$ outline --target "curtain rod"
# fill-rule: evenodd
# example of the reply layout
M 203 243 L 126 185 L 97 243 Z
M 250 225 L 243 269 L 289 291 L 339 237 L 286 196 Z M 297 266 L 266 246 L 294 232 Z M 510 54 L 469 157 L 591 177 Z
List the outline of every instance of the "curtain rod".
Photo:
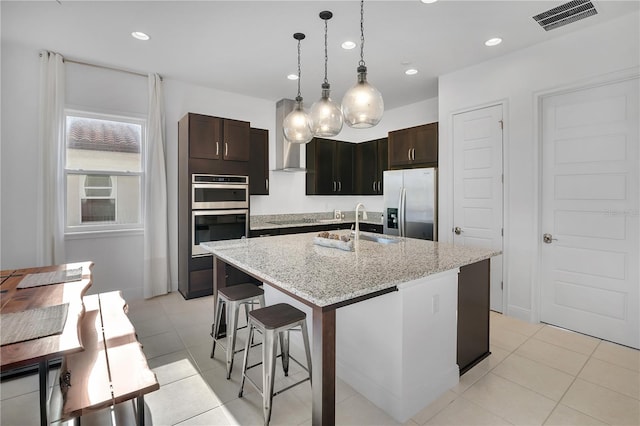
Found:
M 63 56 L 63 62 L 73 63 L 76 64 L 99 68 L 120 72 L 126 73 L 138 76 L 144 77 L 148 77 L 148 74 L 143 73 L 109 66 L 95 64 L 77 60 L 70 59 Z M 163 77 L 161 75 L 159 80 L 163 81 Z M 41 52 L 38 56 L 42 56 Z

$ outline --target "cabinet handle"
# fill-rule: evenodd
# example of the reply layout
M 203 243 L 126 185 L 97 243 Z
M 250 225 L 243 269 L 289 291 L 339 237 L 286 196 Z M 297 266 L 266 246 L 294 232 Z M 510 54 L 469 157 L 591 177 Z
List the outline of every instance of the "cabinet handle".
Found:
M 269 189 L 269 179 L 267 179 L 269 178 L 265 179 L 265 185 L 267 192 Z
M 373 181 L 372 188 L 375 193 L 376 190 L 376 181 Z
M 216 156 L 220 155 L 219 154 L 219 142 L 216 142 Z
M 229 143 L 225 142 L 225 152 L 224 156 L 227 157 L 228 155 L 228 144 Z
M 337 186 L 335 181 L 333 181 L 333 192 L 337 192 L 336 191 Z
M 338 181 L 338 192 L 341 192 L 341 181 Z
M 408 151 L 408 159 L 410 162 L 411 158 L 411 148 L 409 148 Z
M 412 148 L 412 160 L 416 161 L 415 160 L 415 148 Z

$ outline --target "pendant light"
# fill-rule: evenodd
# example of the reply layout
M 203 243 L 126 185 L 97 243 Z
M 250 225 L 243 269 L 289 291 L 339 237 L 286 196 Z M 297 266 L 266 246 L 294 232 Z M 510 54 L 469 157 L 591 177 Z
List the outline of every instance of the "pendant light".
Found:
M 292 36 L 298 41 L 297 53 L 298 51 L 298 90 L 296 98 L 296 104 L 293 110 L 285 118 L 283 122 L 283 130 L 285 138 L 291 143 L 300 144 L 304 144 L 308 142 L 314 137 L 311 128 L 311 120 L 303 108 L 303 99 L 301 95 L 300 87 L 301 67 L 300 63 L 301 41 L 305 38 L 305 34 L 301 33 L 296 33 Z
M 384 110 L 384 104 L 382 96 L 377 89 L 367 82 L 367 70 L 364 59 L 364 1 L 361 0 L 361 18 L 360 25 L 361 33 L 360 56 L 359 65 L 357 69 L 358 75 L 358 82 L 350 89 L 345 94 L 342 101 L 342 109 L 344 120 L 348 126 L 355 128 L 369 128 L 375 126 L 381 120 Z
M 340 106 L 330 99 L 330 85 L 328 81 L 327 74 L 328 53 L 327 44 L 327 22 L 334 15 L 329 11 L 321 11 L 319 17 L 324 21 L 325 27 L 324 50 L 324 80 L 322 86 L 321 99 L 315 102 L 310 109 L 310 115 L 313 135 L 317 137 L 328 137 L 335 136 L 340 133 L 343 125 L 343 118 Z

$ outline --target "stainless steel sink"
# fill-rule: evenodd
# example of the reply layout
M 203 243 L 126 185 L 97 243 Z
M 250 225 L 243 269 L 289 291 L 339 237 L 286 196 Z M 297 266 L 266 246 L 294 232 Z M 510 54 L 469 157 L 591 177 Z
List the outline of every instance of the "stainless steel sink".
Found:
M 399 239 L 389 238 L 387 237 L 374 234 L 361 233 L 359 239 L 364 240 L 371 241 L 383 244 L 393 244 L 398 243 L 401 241 Z

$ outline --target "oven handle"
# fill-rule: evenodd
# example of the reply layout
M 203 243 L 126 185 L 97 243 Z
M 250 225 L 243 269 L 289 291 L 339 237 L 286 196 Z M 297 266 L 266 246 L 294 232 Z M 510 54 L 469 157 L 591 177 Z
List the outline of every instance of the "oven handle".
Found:
M 193 210 L 192 212 L 194 216 L 204 216 L 236 214 L 244 214 L 248 215 L 248 209 L 236 209 L 234 210 Z
M 226 184 L 204 183 L 193 183 L 192 186 L 194 188 L 198 188 L 225 189 L 237 189 L 244 190 L 248 189 L 248 185 L 246 184 Z

